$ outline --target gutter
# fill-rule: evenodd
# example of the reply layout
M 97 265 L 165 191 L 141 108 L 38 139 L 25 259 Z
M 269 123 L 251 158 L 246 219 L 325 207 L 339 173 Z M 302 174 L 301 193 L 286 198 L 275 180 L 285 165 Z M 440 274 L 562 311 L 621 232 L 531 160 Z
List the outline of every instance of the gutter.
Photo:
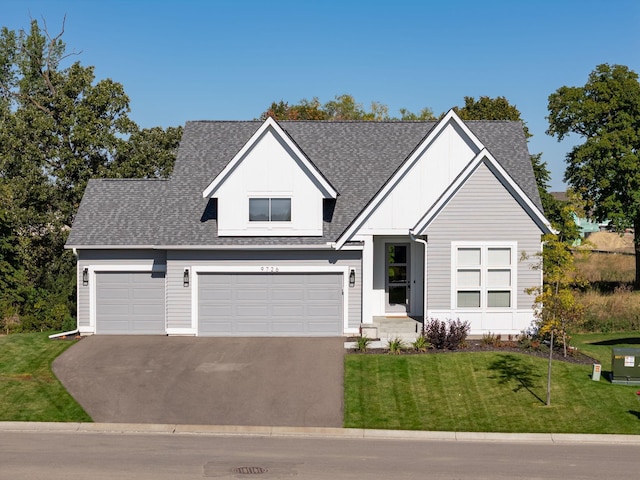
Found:
M 331 246 L 327 244 L 310 244 L 305 245 L 301 244 L 291 245 L 255 245 L 246 244 L 242 245 L 90 245 L 86 246 L 78 245 L 67 245 L 64 249 L 73 250 L 164 250 L 168 251 L 173 250 L 331 250 Z
M 428 245 L 427 240 L 420 238 L 415 236 L 412 230 L 409 230 L 409 237 L 413 242 L 420 243 L 424 245 L 423 287 L 423 315 L 422 334 L 424 335 L 426 320 L 427 322 L 427 311 L 428 299 L 427 278 L 428 260 L 427 262 Z

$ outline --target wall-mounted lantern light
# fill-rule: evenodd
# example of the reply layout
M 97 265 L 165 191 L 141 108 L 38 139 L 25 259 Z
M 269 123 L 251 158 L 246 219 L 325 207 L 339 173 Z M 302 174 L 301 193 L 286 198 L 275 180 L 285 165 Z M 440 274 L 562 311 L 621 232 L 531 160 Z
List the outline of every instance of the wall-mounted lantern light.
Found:
M 185 287 L 189 287 L 190 280 L 189 275 L 189 269 L 187 268 L 184 269 L 183 278 L 183 286 Z
M 87 286 L 89 281 L 89 277 L 88 268 L 84 268 L 82 274 L 82 284 L 83 286 Z
M 350 271 L 349 278 L 349 285 L 350 287 L 354 287 L 355 285 L 356 276 L 355 275 L 355 269 L 351 269 Z

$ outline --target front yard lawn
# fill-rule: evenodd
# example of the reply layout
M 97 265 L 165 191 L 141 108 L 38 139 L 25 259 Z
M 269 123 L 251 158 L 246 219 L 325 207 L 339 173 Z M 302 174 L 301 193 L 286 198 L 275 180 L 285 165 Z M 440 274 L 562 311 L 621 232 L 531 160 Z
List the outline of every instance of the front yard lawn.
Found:
M 42 421 L 65 422 L 89 422 L 92 420 L 69 394 L 51 371 L 51 364 L 56 357 L 75 342 L 64 340 L 48 340 L 48 333 L 14 334 L 0 337 L 0 421 Z
M 640 402 L 636 397 L 637 386 L 612 385 L 604 377 L 598 382 L 590 380 L 591 366 L 553 361 L 551 406 L 545 406 L 547 360 L 520 353 L 492 351 L 488 352 L 456 352 L 420 355 L 350 354 L 345 357 L 345 427 L 418 430 L 502 432 L 543 432 L 640 434 Z

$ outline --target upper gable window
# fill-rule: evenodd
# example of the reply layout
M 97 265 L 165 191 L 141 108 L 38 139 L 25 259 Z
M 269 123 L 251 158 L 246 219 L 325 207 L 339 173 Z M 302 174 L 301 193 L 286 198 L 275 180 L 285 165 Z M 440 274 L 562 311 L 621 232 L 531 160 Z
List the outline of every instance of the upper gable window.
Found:
M 291 198 L 249 198 L 249 220 L 253 222 L 291 222 Z

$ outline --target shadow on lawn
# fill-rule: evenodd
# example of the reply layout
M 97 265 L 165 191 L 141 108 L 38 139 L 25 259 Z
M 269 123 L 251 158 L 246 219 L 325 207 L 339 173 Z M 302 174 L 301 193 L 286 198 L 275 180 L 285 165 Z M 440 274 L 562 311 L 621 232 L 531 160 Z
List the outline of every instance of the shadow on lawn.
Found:
M 533 372 L 533 368 L 529 365 L 525 364 L 522 359 L 517 356 L 506 354 L 508 355 L 501 355 L 489 365 L 488 369 L 497 372 L 498 376 L 489 378 L 498 378 L 500 384 L 507 384 L 513 382 L 517 385 L 512 391 L 517 392 L 522 389 L 525 389 L 539 401 L 544 404 L 545 402 L 531 389 L 535 386 L 534 381 L 541 376 Z
M 640 420 L 640 412 L 638 411 L 633 410 L 629 410 L 629 413 L 635 416 Z
M 629 337 L 627 338 L 620 338 L 591 343 L 591 345 L 605 345 L 610 346 L 626 344 L 640 344 L 640 337 Z

